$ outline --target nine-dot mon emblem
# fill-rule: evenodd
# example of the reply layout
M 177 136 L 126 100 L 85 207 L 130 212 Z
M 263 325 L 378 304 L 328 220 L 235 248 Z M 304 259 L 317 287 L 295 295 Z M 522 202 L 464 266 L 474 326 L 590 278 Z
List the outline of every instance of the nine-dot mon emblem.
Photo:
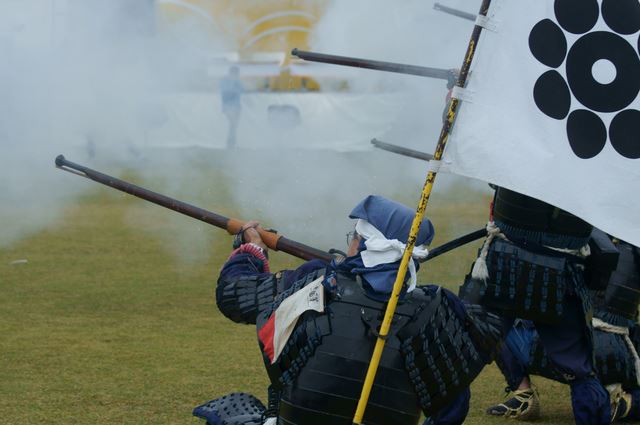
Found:
M 586 159 L 595 157 L 603 150 L 608 139 L 615 151 L 624 157 L 632 159 L 640 158 L 640 111 L 629 107 L 640 93 L 640 40 L 637 36 L 640 31 L 640 2 L 636 0 L 603 0 L 600 6 L 597 0 L 556 0 L 554 6 L 557 23 L 548 18 L 536 23 L 529 36 L 530 50 L 537 60 L 552 69 L 541 75 L 534 86 L 534 100 L 539 109 L 550 118 L 566 121 L 568 140 L 572 150 L 578 157 Z M 601 15 L 609 30 L 593 30 Z M 568 45 L 566 33 L 581 35 L 572 45 Z M 558 70 L 564 63 L 566 70 L 566 80 Z M 580 105 L 572 105 L 572 94 Z

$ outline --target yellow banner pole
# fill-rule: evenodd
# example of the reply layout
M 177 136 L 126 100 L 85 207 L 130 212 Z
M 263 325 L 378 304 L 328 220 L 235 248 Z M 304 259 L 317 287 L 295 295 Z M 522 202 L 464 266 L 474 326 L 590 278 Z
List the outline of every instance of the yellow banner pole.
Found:
M 437 166 L 432 166 L 427 176 L 415 216 L 411 228 L 410 233 L 393 288 L 385 313 L 363 386 L 361 394 L 353 420 L 353 425 L 361 425 L 372 389 L 377 371 L 385 344 L 395 312 L 409 263 L 432 190 L 437 172 Z M 448 107 L 447 116 L 441 131 L 432 161 L 441 161 L 460 103 L 459 99 L 452 97 Z M 474 28 L 456 85 L 461 88 L 465 87 L 471 65 L 482 30 L 481 26 L 477 24 Z M 491 0 L 483 0 L 479 14 L 483 16 L 487 15 Z

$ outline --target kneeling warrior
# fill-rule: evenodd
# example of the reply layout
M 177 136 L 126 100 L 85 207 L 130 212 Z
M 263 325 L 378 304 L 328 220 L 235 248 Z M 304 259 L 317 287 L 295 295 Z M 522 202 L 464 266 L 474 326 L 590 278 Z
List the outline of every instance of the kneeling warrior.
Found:
M 593 340 L 595 355 L 595 368 L 600 382 L 605 385 L 611 396 L 613 420 L 640 420 L 640 360 L 637 355 L 640 348 L 640 327 L 637 321 L 640 302 L 640 254 L 638 248 L 622 241 L 614 240 L 619 253 L 616 269 L 613 273 L 588 273 L 598 281 L 608 275 L 606 289 L 590 291 L 594 305 L 593 332 Z M 516 418 L 522 420 L 534 420 L 539 414 L 539 402 L 536 390 L 530 382 L 529 375 L 534 374 L 564 383 L 568 383 L 562 374 L 555 370 L 550 362 L 532 322 L 528 321 L 517 321 L 506 337 L 506 342 L 496 360 L 508 384 L 508 389 L 514 389 L 513 397 L 503 403 L 490 407 L 486 412 L 491 415 Z M 597 281 L 591 287 L 603 287 Z
M 258 340 L 270 381 L 269 402 L 266 409 L 253 397 L 243 394 L 235 394 L 214 400 L 195 409 L 194 414 L 207 420 L 209 424 L 248 424 L 351 425 L 377 335 L 399 266 L 414 215 L 413 211 L 402 205 L 378 196 L 369 196 L 356 206 L 349 216 L 358 221 L 351 236 L 347 258 L 329 264 L 313 260 L 292 271 L 270 274 L 265 247 L 256 231 L 249 225 L 243 232 L 243 244 L 233 252 L 221 272 L 217 289 L 217 304 L 225 316 L 238 323 L 257 324 Z M 364 423 L 371 425 L 417 425 L 423 412 L 438 422 L 438 412 L 449 405 L 463 404 L 468 399 L 467 386 L 492 359 L 501 335 L 501 320 L 477 306 L 466 305 L 450 292 L 435 286 L 416 287 L 417 262 L 411 261 L 408 281 L 402 294 L 372 391 Z M 417 238 L 414 258 L 427 255 L 425 246 L 433 239 L 434 229 L 429 220 L 424 220 Z M 461 424 L 463 415 L 457 419 L 447 415 L 447 423 Z
M 549 362 L 569 383 L 575 421 L 579 425 L 608 425 L 611 419 L 609 395 L 598 379 L 594 371 L 591 325 L 592 309 L 585 282 L 585 264 L 588 253 L 588 243 L 593 227 L 579 218 L 548 204 L 504 188 L 497 188 L 493 203 L 493 213 L 487 228 L 489 234 L 461 290 L 462 299 L 478 303 L 503 315 L 505 329 L 511 329 L 516 318 L 531 320 L 534 324 Z

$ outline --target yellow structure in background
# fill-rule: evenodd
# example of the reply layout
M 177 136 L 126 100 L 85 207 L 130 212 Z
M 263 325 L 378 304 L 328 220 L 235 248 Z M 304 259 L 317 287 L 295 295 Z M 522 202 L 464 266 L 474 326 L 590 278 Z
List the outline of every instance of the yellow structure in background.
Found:
M 212 48 L 220 43 L 222 36 L 227 49 L 231 48 L 236 61 L 241 64 L 277 64 L 280 68 L 280 73 L 266 77 L 262 88 L 274 91 L 290 91 L 319 90 L 319 84 L 312 78 L 308 76 L 291 75 L 288 66 L 291 62 L 290 51 L 296 47 L 302 50 L 309 50 L 309 35 L 327 7 L 330 0 L 157 0 L 157 11 L 164 25 L 178 25 L 187 21 L 192 25 L 197 25 L 205 33 L 212 37 Z

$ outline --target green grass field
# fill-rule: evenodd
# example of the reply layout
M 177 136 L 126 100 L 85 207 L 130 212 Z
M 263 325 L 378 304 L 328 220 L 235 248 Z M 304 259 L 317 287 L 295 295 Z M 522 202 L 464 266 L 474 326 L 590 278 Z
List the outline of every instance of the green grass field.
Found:
M 54 225 L 0 251 L 0 424 L 170 424 L 198 423 L 191 415 L 193 406 L 232 391 L 248 391 L 265 400 L 266 378 L 257 347 L 254 327 L 234 324 L 219 314 L 214 301 L 214 286 L 218 271 L 230 250 L 231 238 L 224 232 L 195 222 L 128 196 L 124 197 L 97 186 L 70 207 Z M 485 223 L 487 196 L 463 191 L 461 196 L 435 196 L 428 212 L 439 232 L 434 246 Z M 420 271 L 421 281 L 440 283 L 455 291 L 475 255 L 477 243 L 437 259 Z M 493 364 L 473 383 L 473 400 L 467 424 L 503 424 L 504 420 L 485 417 L 484 408 L 503 398 L 504 381 Z M 567 387 L 538 378 L 543 406 L 542 424 L 573 424 Z M 272 269 L 295 267 L 300 262 L 282 254 L 273 254 Z M 197 229 L 193 247 L 178 236 L 185 226 Z M 207 195 L 211 197 L 210 207 L 229 196 L 224 189 Z M 238 208 L 229 202 L 220 212 L 235 215 Z M 167 193 L 181 198 L 189 190 Z M 26 264 L 9 264 L 17 259 L 28 259 Z M 338 233 L 334 240 L 343 244 L 343 233 Z M 63 174 L 59 178 L 76 179 Z

